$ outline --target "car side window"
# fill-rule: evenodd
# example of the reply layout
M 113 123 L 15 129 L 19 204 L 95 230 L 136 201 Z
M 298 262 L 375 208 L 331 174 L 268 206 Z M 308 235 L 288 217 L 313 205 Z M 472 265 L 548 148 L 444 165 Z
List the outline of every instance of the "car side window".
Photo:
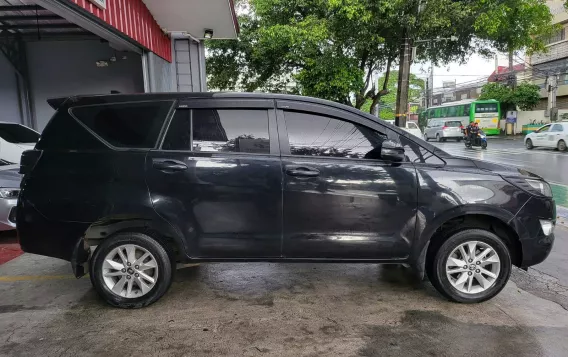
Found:
M 266 154 L 270 154 L 270 146 L 268 124 L 268 112 L 264 109 L 196 109 L 191 110 L 183 109 L 178 109 L 173 117 L 162 146 L 162 150 L 178 150 L 200 152 L 240 152 Z
M 551 126 L 550 125 L 546 125 L 548 126 L 545 126 L 539 129 L 537 132 L 538 133 L 548 132 L 550 130 Z
M 159 101 L 155 102 L 143 102 L 112 104 L 104 104 L 73 107 L 70 111 L 73 117 L 109 144 L 116 147 L 127 148 L 154 148 L 156 144 L 161 129 L 174 101 Z
M 560 124 L 554 124 L 552 127 L 551 132 L 562 132 L 563 130 L 563 126 Z
M 380 133 L 363 126 L 339 119 L 320 115 L 289 111 L 285 111 L 284 115 L 290 146 L 291 155 L 335 157 L 362 159 L 380 159 L 380 150 L 382 142 L 386 139 L 385 133 Z
M 417 163 L 439 165 L 443 165 L 446 163 L 431 152 L 405 136 L 399 134 L 399 140 L 405 150 L 405 155 L 408 162 Z

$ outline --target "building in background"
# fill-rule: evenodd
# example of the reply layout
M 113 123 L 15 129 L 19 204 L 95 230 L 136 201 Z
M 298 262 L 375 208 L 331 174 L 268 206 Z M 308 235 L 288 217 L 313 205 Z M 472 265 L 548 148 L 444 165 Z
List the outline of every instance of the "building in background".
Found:
M 203 39 L 236 39 L 239 29 L 232 0 L 203 0 L 181 1 L 147 0 L 0 0 L 0 121 L 21 123 L 41 131 L 55 111 L 45 102 L 47 98 L 62 96 L 118 92 L 125 93 L 187 91 L 207 91 Z

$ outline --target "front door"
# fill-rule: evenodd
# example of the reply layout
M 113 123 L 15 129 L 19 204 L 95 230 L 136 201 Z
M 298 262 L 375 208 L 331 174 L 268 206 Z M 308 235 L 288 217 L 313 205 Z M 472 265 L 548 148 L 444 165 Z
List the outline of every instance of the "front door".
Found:
M 375 129 L 348 120 L 350 112 L 343 116 L 339 110 L 333 115 L 324 115 L 309 111 L 293 110 L 290 104 L 280 106 L 289 110 L 279 111 L 279 131 L 281 135 L 282 165 L 284 182 L 283 223 L 283 255 L 287 258 L 361 259 L 400 259 L 408 256 L 415 229 L 417 179 L 414 167 L 410 162 L 396 165 L 380 159 L 380 145 L 386 133 L 376 129 L 382 127 L 374 122 Z
M 534 136 L 535 141 L 533 145 L 536 146 L 546 146 L 547 143 L 546 143 L 548 136 L 549 131 L 551 127 L 550 123 L 549 125 L 544 126 L 537 131 Z
M 257 101 L 250 105 L 255 108 L 247 108 L 246 102 L 234 103 L 238 107 L 232 107 L 223 102 L 217 104 L 221 107 L 211 107 L 213 101 L 206 101 L 206 108 L 178 108 L 173 117 L 160 149 L 149 152 L 146 162 L 146 171 L 153 204 L 156 211 L 184 235 L 190 256 L 197 258 L 248 258 L 279 257 L 281 252 L 281 171 L 276 130 L 276 121 L 272 101 L 267 101 L 265 107 Z

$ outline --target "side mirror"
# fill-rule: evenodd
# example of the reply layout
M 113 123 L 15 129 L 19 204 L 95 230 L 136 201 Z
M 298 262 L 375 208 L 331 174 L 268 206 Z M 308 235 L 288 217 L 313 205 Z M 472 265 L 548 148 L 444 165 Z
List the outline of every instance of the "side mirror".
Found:
M 383 141 L 381 149 L 381 159 L 394 162 L 401 162 L 405 160 L 404 149 L 402 145 L 398 142 L 394 140 L 386 139 L 388 140 Z

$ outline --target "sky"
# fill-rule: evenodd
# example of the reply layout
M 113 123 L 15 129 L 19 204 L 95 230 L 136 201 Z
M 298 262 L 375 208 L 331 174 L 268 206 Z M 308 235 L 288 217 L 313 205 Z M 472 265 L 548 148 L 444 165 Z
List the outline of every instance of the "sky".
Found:
M 450 63 L 449 65 L 441 67 L 435 67 L 434 72 L 434 89 L 442 88 L 444 81 L 456 81 L 457 84 L 484 79 L 491 75 L 495 69 L 496 65 L 495 59 L 487 59 L 478 55 L 472 55 L 466 64 Z M 411 72 L 422 78 L 426 79 L 428 75 L 428 71 L 430 67 L 429 63 L 423 64 L 414 64 L 411 69 Z M 499 54 L 498 61 L 499 66 L 508 66 L 508 61 L 507 57 Z M 516 64 L 521 61 L 515 61 Z

